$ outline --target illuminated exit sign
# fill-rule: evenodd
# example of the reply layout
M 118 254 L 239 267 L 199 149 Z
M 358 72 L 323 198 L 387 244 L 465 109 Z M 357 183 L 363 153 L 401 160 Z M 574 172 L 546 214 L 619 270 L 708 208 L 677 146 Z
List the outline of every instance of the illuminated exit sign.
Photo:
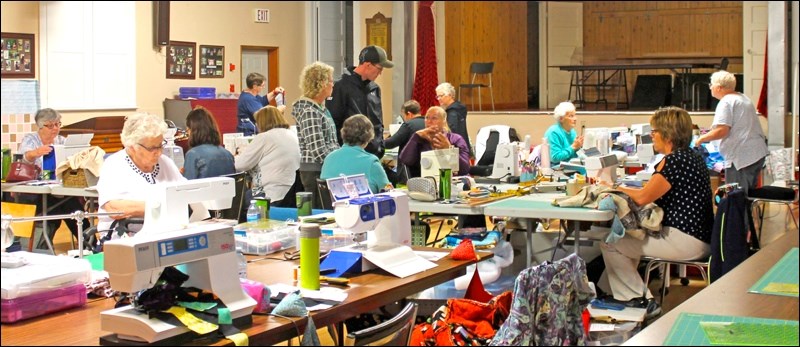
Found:
M 270 13 L 269 9 L 256 9 L 255 12 L 255 22 L 260 23 L 269 23 L 270 19 Z

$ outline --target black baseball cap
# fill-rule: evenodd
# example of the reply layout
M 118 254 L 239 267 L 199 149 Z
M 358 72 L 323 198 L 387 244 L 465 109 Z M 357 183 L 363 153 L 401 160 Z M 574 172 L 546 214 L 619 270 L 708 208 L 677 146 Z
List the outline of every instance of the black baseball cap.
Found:
M 386 52 L 382 47 L 378 46 L 367 46 L 360 52 L 359 57 L 359 65 L 368 62 L 380 65 L 385 68 L 391 68 L 395 65 L 392 61 L 388 60 Z

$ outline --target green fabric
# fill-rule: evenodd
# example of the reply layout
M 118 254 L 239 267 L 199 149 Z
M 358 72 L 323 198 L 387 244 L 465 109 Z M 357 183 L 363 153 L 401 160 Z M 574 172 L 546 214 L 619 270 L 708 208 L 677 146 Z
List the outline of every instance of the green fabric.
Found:
M 95 253 L 97 254 L 93 254 L 84 256 L 84 259 L 88 260 L 90 262 L 92 270 L 99 271 L 104 271 L 104 253 Z

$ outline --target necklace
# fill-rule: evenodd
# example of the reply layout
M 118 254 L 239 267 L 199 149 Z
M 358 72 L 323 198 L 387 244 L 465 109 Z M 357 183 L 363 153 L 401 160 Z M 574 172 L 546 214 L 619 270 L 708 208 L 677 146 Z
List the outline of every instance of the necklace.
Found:
M 126 155 L 126 160 L 132 169 L 146 180 L 149 184 L 156 184 L 156 177 L 158 176 L 160 169 L 160 164 L 156 163 L 154 168 L 151 173 L 146 173 L 141 170 L 134 164 L 129 155 Z

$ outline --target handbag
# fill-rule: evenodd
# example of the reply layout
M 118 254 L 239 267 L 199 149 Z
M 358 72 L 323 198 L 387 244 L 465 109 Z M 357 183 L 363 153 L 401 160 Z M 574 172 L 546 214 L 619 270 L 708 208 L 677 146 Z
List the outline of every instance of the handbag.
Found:
M 407 183 L 410 198 L 414 199 L 414 200 L 431 202 L 437 200 L 437 187 L 435 179 L 429 176 L 427 177 L 420 177 L 410 178 Z
M 7 176 L 5 177 L 6 182 L 18 182 L 34 180 L 38 180 L 40 176 L 41 172 L 41 168 L 33 164 L 27 163 L 20 161 L 11 163 Z

